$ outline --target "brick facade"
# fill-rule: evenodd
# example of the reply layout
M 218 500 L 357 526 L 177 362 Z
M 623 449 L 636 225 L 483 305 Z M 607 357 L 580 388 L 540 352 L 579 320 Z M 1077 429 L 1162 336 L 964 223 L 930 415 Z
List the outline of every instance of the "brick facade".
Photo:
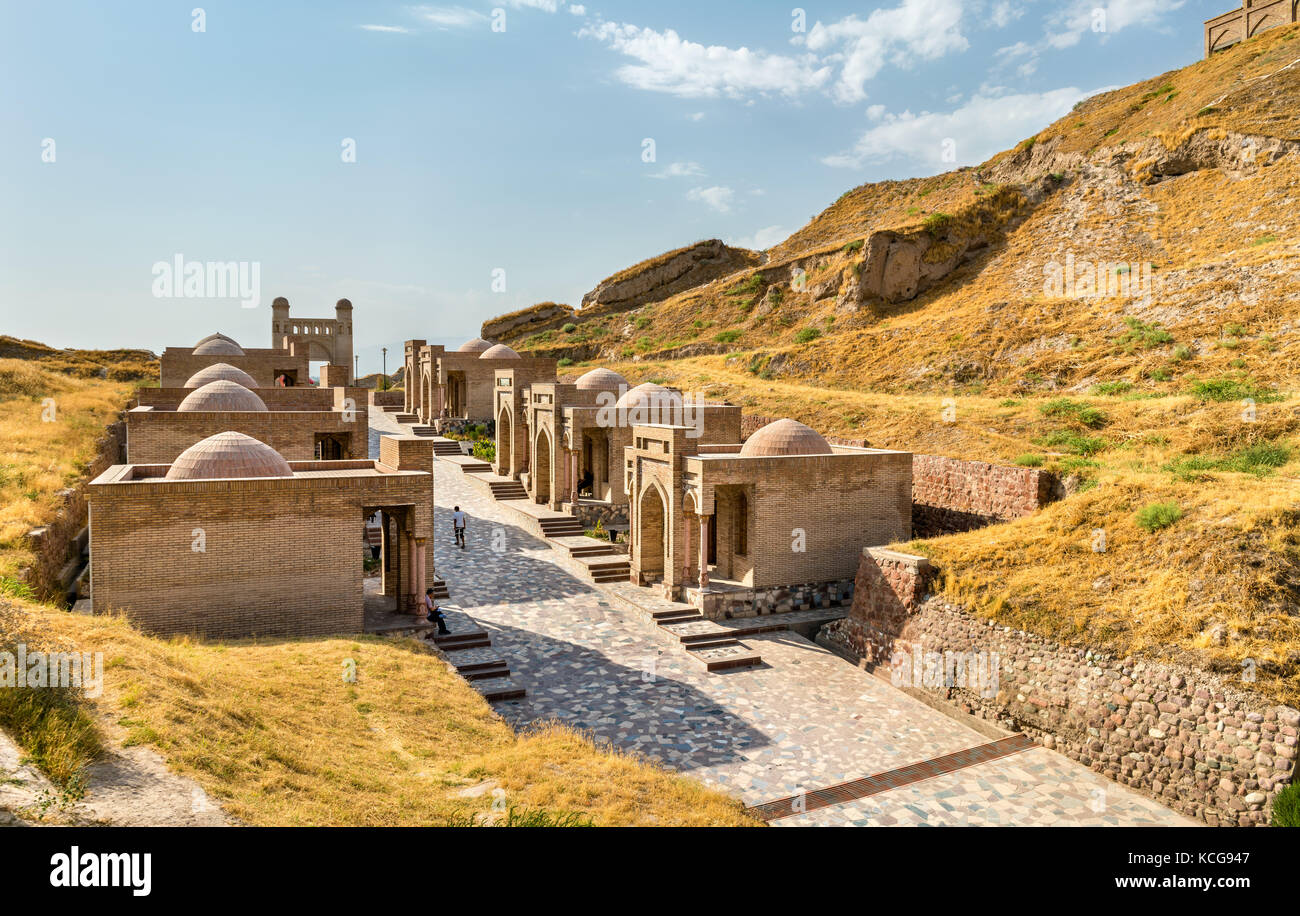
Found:
M 1058 484 L 1054 474 L 1036 469 L 1002 466 L 982 462 L 919 454 L 913 456 L 912 481 L 913 537 L 929 537 L 972 530 L 997 522 L 1006 521 L 1031 515 L 1057 497 Z
M 195 355 L 190 347 L 167 347 L 160 358 L 160 388 L 182 388 L 192 375 L 200 370 L 219 363 L 226 363 L 251 375 L 261 389 L 274 387 L 277 376 L 287 373 L 300 384 L 306 384 L 310 374 L 310 360 L 306 353 L 292 353 L 286 350 L 244 348 L 245 356 L 221 355 Z

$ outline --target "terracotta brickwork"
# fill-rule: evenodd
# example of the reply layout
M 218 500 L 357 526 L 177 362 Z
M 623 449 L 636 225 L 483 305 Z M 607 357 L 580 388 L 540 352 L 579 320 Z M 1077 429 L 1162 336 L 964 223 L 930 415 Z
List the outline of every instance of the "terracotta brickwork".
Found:
M 294 462 L 294 477 L 168 481 L 164 465 L 115 465 L 89 485 L 92 596 L 95 613 L 122 611 L 146 631 L 162 634 L 192 633 L 211 638 L 318 635 L 361 631 L 363 623 L 362 534 L 365 517 L 379 507 L 398 519 L 397 534 L 408 545 L 401 554 L 405 569 L 399 593 L 408 608 L 432 573 L 432 562 L 420 563 L 432 529 L 433 481 L 430 472 L 401 466 L 433 467 L 431 442 L 389 444 L 385 436 L 380 445 L 386 461 Z
M 1297 22 L 1300 17 L 1300 3 L 1295 0 L 1243 0 L 1238 7 L 1207 20 L 1204 25 L 1204 47 L 1206 58 L 1217 51 L 1223 50 L 1266 30 Z
M 741 420 L 741 437 L 738 441 L 743 441 L 748 438 L 759 429 L 773 422 L 778 418 L 767 416 L 746 414 Z M 870 443 L 863 437 L 842 437 L 831 435 L 823 436 L 829 444 L 859 448 L 870 448 Z
M 912 479 L 913 533 L 915 537 L 928 537 L 976 529 L 995 522 L 1006 521 L 1030 515 L 1055 498 L 1057 483 L 1054 475 L 1037 469 L 1002 466 L 981 462 L 918 454 L 913 457 Z
M 863 555 L 851 615 L 826 627 L 818 637 L 848 654 L 890 669 L 895 682 L 930 693 L 971 714 L 1019 730 L 1117 782 L 1149 794 L 1174 809 L 1214 825 L 1266 824 L 1273 796 L 1294 778 L 1300 711 L 1270 704 L 1235 685 L 1202 671 L 1129 658 L 1119 659 L 1067 646 L 975 617 L 964 610 L 924 594 L 932 572 L 926 559 L 884 550 L 867 550 Z M 974 683 L 955 673 L 987 665 L 995 677 Z M 939 675 L 932 683 L 918 683 L 908 673 L 928 667 Z
M 305 352 L 295 354 L 287 350 L 255 349 L 244 348 L 244 356 L 224 355 L 195 355 L 189 347 L 166 347 L 160 359 L 160 388 L 182 388 L 194 373 L 217 363 L 226 363 L 244 371 L 254 378 L 260 388 L 274 387 L 277 375 L 287 372 L 301 384 L 305 384 L 309 376 L 310 360 Z
M 335 399 L 333 389 L 310 386 L 280 387 L 258 387 L 255 392 L 269 410 L 295 410 L 304 411 L 332 409 Z M 162 410 L 175 410 L 183 400 L 195 390 L 191 388 L 170 388 L 151 387 L 136 389 L 136 401 L 138 406 L 151 407 Z M 353 389 L 361 392 L 365 389 Z
M 319 437 L 329 437 L 343 448 L 342 458 L 366 458 L 368 453 L 368 432 L 367 409 L 364 399 L 355 396 L 351 402 L 357 406 L 348 410 L 269 410 L 265 412 L 180 412 L 141 407 L 127 412 L 128 461 L 137 464 L 162 464 L 170 462 L 183 451 L 202 439 L 221 432 L 230 431 L 243 433 L 271 446 L 288 460 L 311 460 L 317 457 L 316 444 Z M 341 392 L 346 389 L 326 389 Z

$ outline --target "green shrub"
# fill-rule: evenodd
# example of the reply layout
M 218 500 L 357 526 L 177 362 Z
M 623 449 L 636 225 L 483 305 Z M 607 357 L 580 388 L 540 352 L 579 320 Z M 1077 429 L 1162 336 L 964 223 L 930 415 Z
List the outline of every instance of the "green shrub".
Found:
M 1117 339 L 1117 344 L 1128 353 L 1138 347 L 1149 349 L 1172 343 L 1173 339 L 1172 335 L 1157 323 L 1147 323 L 1135 318 L 1130 317 L 1123 319 L 1128 330 Z
M 1173 351 L 1172 355 L 1175 360 L 1180 361 L 1186 361 L 1191 359 L 1193 354 L 1190 348 L 1185 345 L 1178 345 Z
M 807 343 L 813 341 L 821 336 L 821 330 L 813 327 L 807 327 L 798 331 L 795 336 L 796 343 Z
M 1135 520 L 1138 526 L 1149 532 L 1154 532 L 1172 526 L 1182 517 L 1182 510 L 1176 502 L 1170 501 L 1166 502 L 1156 503 L 1145 506 L 1136 513 Z
M 1271 825 L 1275 827 L 1300 827 L 1300 784 L 1293 783 L 1287 786 L 1276 794 L 1272 807 Z
M 714 336 L 714 341 L 721 344 L 729 344 L 738 340 L 744 333 L 738 329 L 731 329 L 719 333 Z
M 1187 392 L 1205 401 L 1224 402 L 1250 399 L 1258 403 L 1270 403 L 1282 400 L 1282 395 L 1275 390 L 1261 388 L 1249 378 L 1239 378 L 1219 377 L 1221 378 L 1193 381 Z
M 1101 437 L 1084 435 L 1068 430 L 1060 430 L 1035 440 L 1037 444 L 1047 447 L 1062 449 L 1071 454 L 1088 457 L 1096 454 L 1106 449 L 1108 445 L 1107 441 Z
M 1043 456 L 1031 453 L 1027 453 L 1021 455 L 1016 458 L 1014 463 L 1018 466 L 1035 468 L 1043 466 L 1044 461 Z
M 577 330 L 577 325 L 571 322 L 563 325 L 561 329 L 563 333 L 570 334 Z
M 1097 395 L 1106 396 L 1126 393 L 1132 389 L 1132 384 L 1126 381 L 1113 381 L 1111 382 L 1099 383 L 1092 386 L 1091 391 L 1092 395 Z
M 1039 407 L 1040 412 L 1045 416 L 1054 417 L 1064 417 L 1073 419 L 1084 426 L 1095 429 L 1105 425 L 1108 417 L 1101 410 L 1085 403 L 1062 397 L 1053 399 Z
M 473 456 L 481 460 L 489 462 L 494 462 L 496 457 L 496 446 L 494 440 L 482 439 L 475 442 L 472 449 Z
M 927 231 L 932 237 L 940 235 L 950 224 L 952 217 L 948 214 L 941 212 L 937 212 L 927 217 L 924 221 L 924 226 Z
M 847 243 L 843 248 L 843 254 L 853 254 L 864 247 L 864 240 L 857 240 Z
M 561 357 L 557 362 L 557 366 L 561 368 L 567 367 L 573 365 L 574 361 L 571 357 Z

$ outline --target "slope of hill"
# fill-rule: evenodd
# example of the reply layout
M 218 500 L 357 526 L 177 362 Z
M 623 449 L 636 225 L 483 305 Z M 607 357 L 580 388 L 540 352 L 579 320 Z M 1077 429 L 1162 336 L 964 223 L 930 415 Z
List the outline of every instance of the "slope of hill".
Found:
M 946 591 L 1003 623 L 1119 653 L 1142 652 L 1222 670 L 1257 662 L 1260 690 L 1293 703 L 1300 694 L 1300 490 L 1295 478 L 1300 352 L 1300 207 L 1300 26 L 1273 30 L 1204 62 L 1083 101 L 1066 117 L 982 165 L 928 178 L 864 185 L 844 195 L 754 267 L 615 315 L 594 316 L 569 331 L 511 343 L 586 364 L 609 364 L 635 381 L 652 379 L 739 402 L 756 414 L 796 416 L 823 430 L 919 452 L 1046 467 L 1072 479 L 1076 494 L 1031 519 L 911 546 L 931 554 L 946 572 Z M 1105 553 L 1089 547 L 1098 529 L 1109 533 Z

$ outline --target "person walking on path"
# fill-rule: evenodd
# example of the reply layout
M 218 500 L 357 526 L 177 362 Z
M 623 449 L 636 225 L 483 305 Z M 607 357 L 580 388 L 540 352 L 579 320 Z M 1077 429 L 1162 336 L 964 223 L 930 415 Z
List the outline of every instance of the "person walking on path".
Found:
M 467 519 L 466 514 L 461 510 L 459 506 L 455 506 L 453 513 L 453 525 L 456 544 L 460 546 L 461 549 L 465 549 L 465 538 Z

